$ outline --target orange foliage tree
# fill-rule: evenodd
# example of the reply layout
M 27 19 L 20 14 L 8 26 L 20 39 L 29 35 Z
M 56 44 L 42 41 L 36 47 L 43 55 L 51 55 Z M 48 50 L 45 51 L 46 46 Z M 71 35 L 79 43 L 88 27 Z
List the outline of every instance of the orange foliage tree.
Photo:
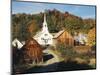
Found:
M 27 27 L 27 30 L 29 34 L 30 37 L 32 37 L 37 31 L 39 27 L 38 26 L 35 20 L 33 20 L 30 22 L 29 23 Z
M 92 46 L 95 45 L 96 41 L 96 31 L 95 27 L 91 29 L 88 33 L 88 45 Z

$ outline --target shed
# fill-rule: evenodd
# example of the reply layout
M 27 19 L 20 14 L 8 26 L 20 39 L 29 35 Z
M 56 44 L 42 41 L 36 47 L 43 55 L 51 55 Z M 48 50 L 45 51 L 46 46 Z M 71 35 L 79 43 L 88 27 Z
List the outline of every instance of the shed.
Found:
M 43 49 L 41 46 L 35 39 L 31 38 L 27 40 L 26 40 L 25 44 L 22 48 L 22 52 L 24 57 L 23 59 L 27 62 L 34 62 L 32 61 L 38 62 L 42 61 L 43 53 L 42 51 Z
M 72 35 L 66 30 L 62 30 L 60 31 L 54 36 L 54 40 L 56 40 L 56 43 L 63 43 L 67 45 L 74 45 L 74 39 Z

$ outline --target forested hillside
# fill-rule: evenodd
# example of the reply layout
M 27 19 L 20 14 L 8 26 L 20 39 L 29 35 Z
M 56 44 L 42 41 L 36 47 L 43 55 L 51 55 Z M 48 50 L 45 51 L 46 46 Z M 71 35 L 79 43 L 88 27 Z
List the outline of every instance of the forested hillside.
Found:
M 88 33 L 90 29 L 93 29 L 96 25 L 95 19 L 82 19 L 81 17 L 73 15 L 66 11 L 67 12 L 61 12 L 55 9 L 53 10 L 47 10 L 45 11 L 47 20 L 48 26 L 50 33 L 55 33 L 63 29 L 63 28 L 67 29 L 72 35 L 75 32 L 81 32 Z M 12 26 L 11 24 L 12 30 L 12 39 L 16 38 L 16 37 L 20 39 L 20 40 L 24 40 L 35 35 L 37 31 L 39 31 L 40 30 L 42 26 L 44 13 L 41 12 L 37 14 L 28 14 L 22 13 L 16 14 L 12 14 Z

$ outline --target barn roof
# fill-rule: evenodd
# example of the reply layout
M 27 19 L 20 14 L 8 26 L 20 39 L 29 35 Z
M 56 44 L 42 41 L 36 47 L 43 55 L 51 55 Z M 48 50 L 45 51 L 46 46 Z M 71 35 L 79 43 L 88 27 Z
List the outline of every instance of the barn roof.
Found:
M 29 38 L 28 40 L 27 39 L 25 44 L 27 44 L 27 43 L 32 43 L 32 44 L 35 43 L 39 45 L 38 42 L 34 38 Z M 34 42 L 32 43 L 32 42 Z
M 63 30 L 59 31 L 59 32 L 55 34 L 54 38 L 56 38 L 60 36 L 65 30 Z
M 33 38 L 29 38 L 28 40 L 27 38 L 25 45 L 22 47 L 24 48 L 28 47 L 33 46 L 36 51 L 36 48 L 41 49 L 42 49 L 41 45 Z

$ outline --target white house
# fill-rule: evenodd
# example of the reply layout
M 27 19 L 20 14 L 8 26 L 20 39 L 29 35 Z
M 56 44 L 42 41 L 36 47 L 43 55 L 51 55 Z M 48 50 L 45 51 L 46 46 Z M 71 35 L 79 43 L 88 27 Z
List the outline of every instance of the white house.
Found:
M 79 39 L 81 44 L 87 43 L 87 38 L 86 34 L 79 33 Z
M 41 45 L 52 45 L 53 43 L 53 37 L 51 33 L 50 35 L 47 25 L 46 18 L 46 14 L 44 14 L 44 20 L 43 25 L 41 31 L 38 32 L 33 38 Z
M 12 46 L 19 48 L 18 49 L 22 48 L 23 44 L 16 38 L 12 41 Z
M 87 44 L 88 41 L 87 36 L 86 34 L 80 33 L 76 36 L 74 36 L 75 41 L 80 43 L 81 44 Z

